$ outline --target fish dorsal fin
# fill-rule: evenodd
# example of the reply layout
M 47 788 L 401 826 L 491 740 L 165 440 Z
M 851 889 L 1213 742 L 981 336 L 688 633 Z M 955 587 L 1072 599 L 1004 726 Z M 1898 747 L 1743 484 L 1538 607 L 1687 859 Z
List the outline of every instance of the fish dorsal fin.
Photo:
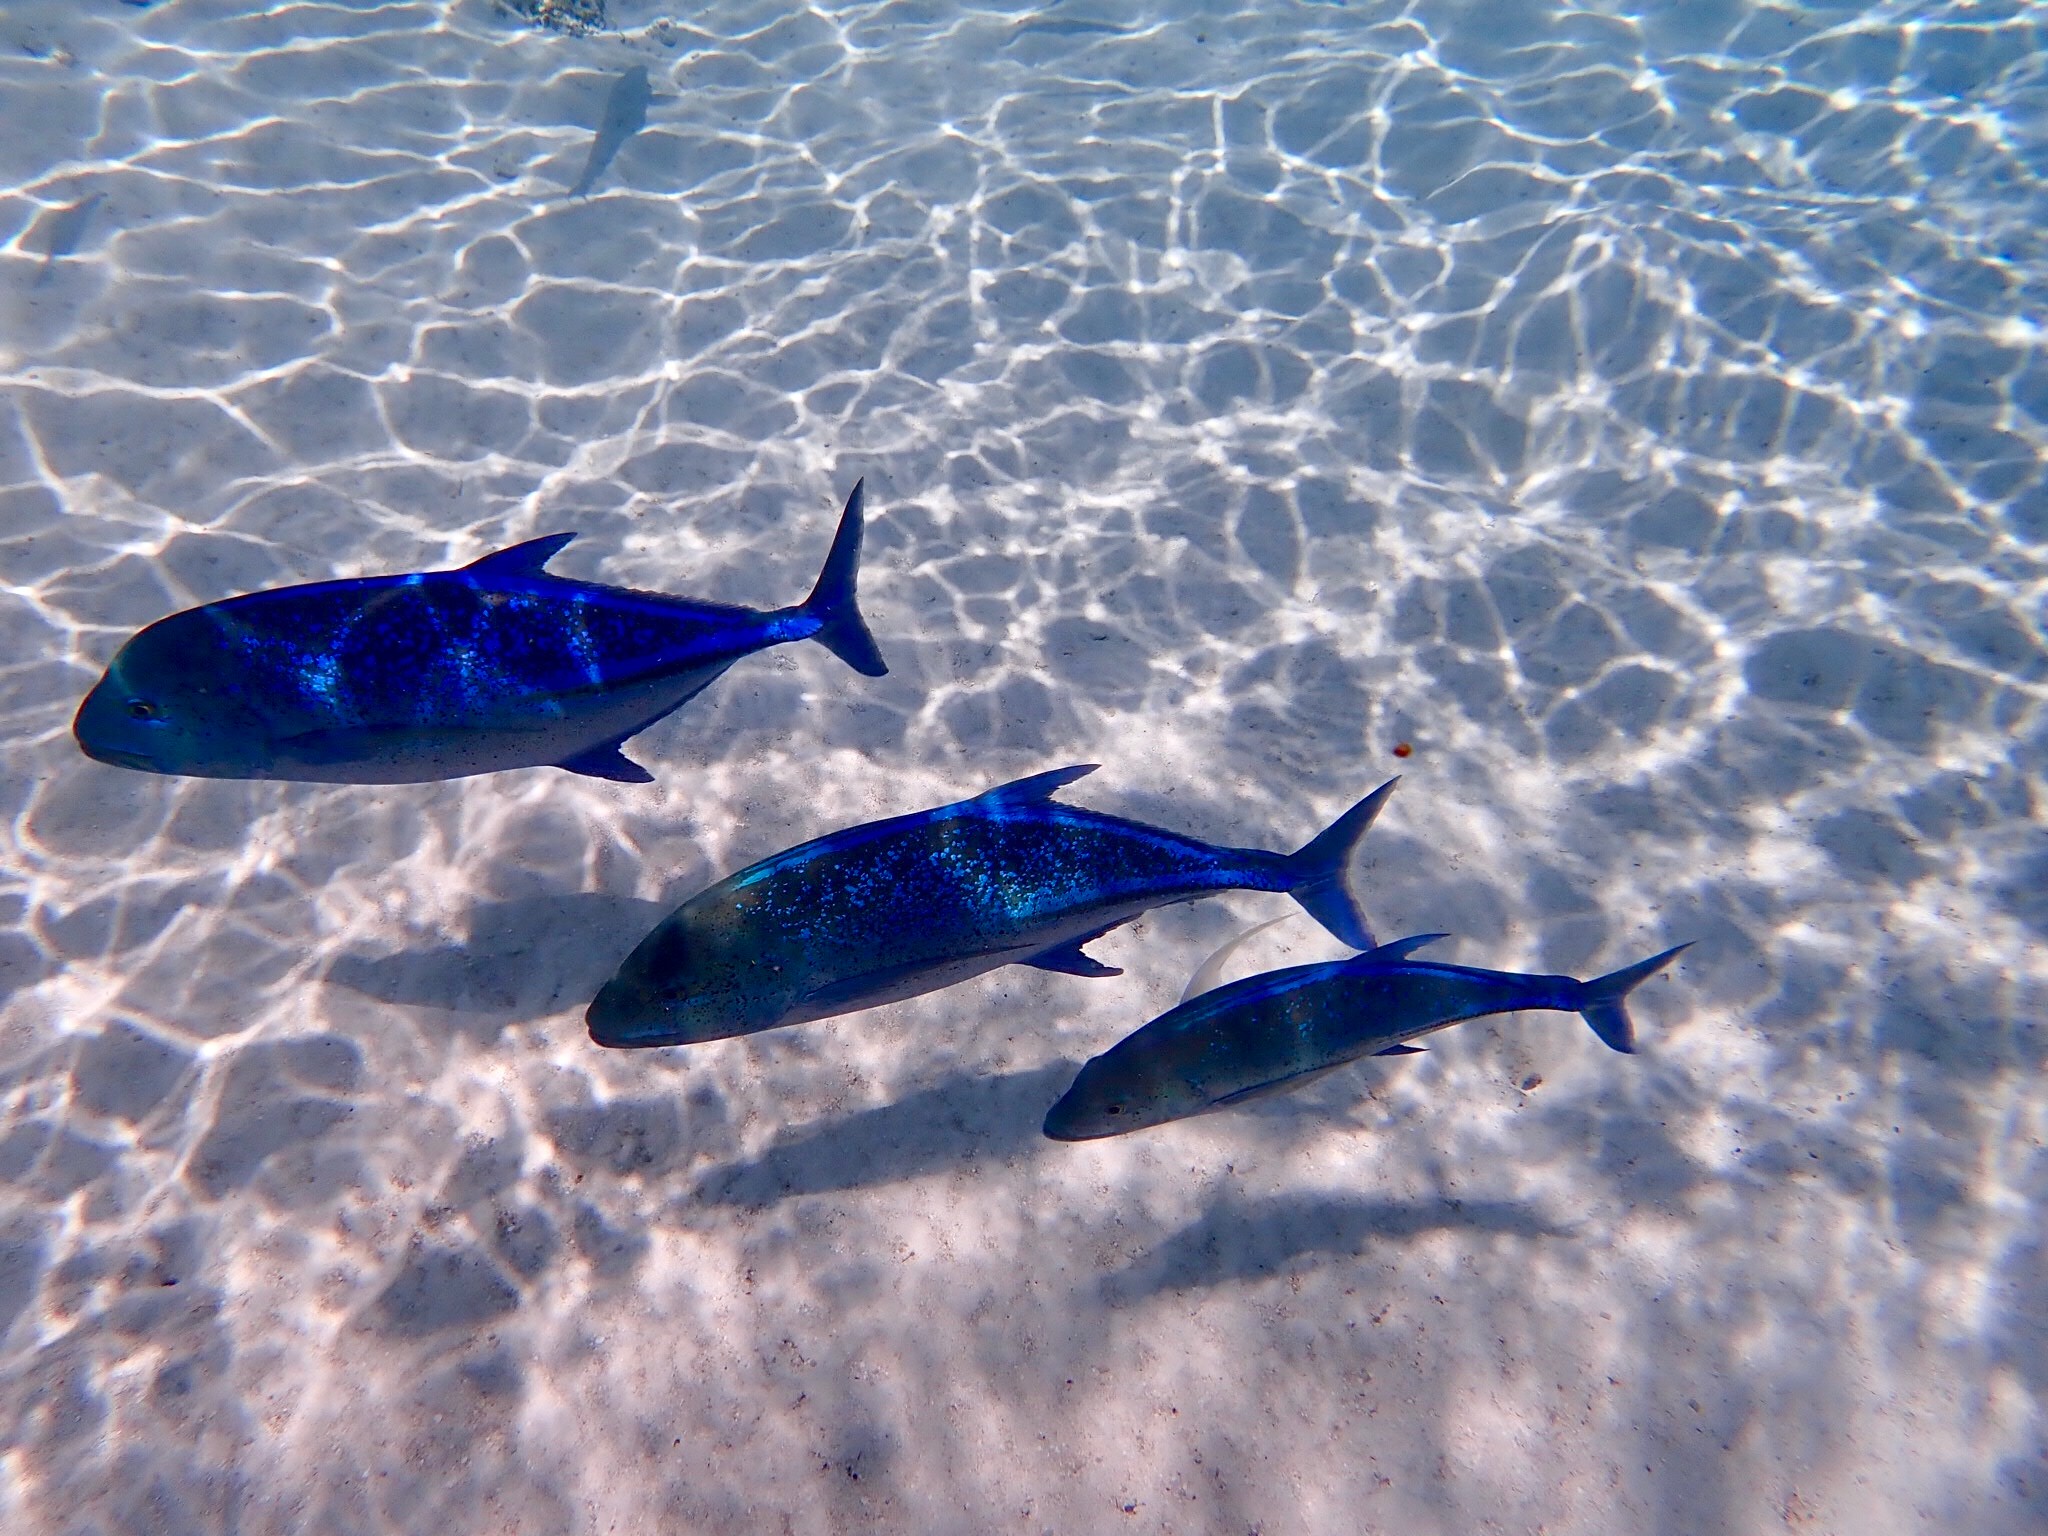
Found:
M 560 761 L 555 766 L 581 775 L 624 783 L 653 783 L 653 775 L 641 765 L 626 757 L 617 741 L 597 746 Z
M 544 536 L 487 554 L 461 569 L 474 574 L 484 574 L 496 577 L 530 577 L 542 575 L 547 561 L 578 536 L 573 532 Z
M 1088 978 L 1101 978 L 1123 975 L 1122 969 L 1107 965 L 1084 952 L 1082 946 L 1088 939 L 1077 939 L 1048 949 L 1026 959 L 1021 963 L 1034 968 Z
M 1014 807 L 1044 802 L 1063 787 L 1095 771 L 1100 764 L 1082 764 L 1037 774 L 996 786 L 975 797 L 975 803 L 985 808 Z
M 1396 962 L 1405 958 L 1416 950 L 1451 935 L 1443 933 L 1427 933 L 1412 936 L 1390 942 L 1352 956 L 1349 963 L 1356 964 L 1384 964 Z

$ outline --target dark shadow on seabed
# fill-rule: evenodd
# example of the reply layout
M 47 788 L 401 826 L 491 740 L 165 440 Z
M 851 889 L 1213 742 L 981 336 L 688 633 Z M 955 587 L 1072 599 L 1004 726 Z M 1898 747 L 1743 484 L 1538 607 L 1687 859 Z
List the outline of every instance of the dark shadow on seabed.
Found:
M 392 952 L 343 952 L 332 961 L 321 978 L 383 1002 L 445 1010 L 479 1019 L 469 1032 L 493 1039 L 503 1026 L 489 1021 L 517 1022 L 586 1003 L 632 949 L 670 909 L 661 903 L 597 893 L 576 893 L 481 904 L 469 910 L 467 940 Z M 588 943 L 564 944 L 563 933 L 589 934 Z
M 1072 1079 L 1076 1065 L 1063 1061 L 1030 1070 L 994 1075 L 963 1072 L 893 1102 L 784 1136 L 752 1159 L 707 1171 L 696 1186 L 697 1198 L 711 1205 L 762 1209 L 797 1196 L 880 1187 L 944 1170 L 981 1163 L 1008 1163 L 1044 1150 L 1041 1125 L 1046 1110 Z
M 1182 1292 L 1261 1280 L 1277 1273 L 1335 1264 L 1362 1255 L 1377 1244 L 1402 1244 L 1428 1232 L 1449 1231 L 1518 1239 L 1567 1238 L 1573 1234 L 1530 1204 L 1496 1200 L 1382 1201 L 1320 1196 L 1277 1196 L 1255 1201 L 1232 1196 L 1220 1199 L 1195 1221 L 1152 1244 L 1142 1257 L 1100 1280 L 1102 1295 L 1112 1305 L 1131 1304 L 1163 1291 Z

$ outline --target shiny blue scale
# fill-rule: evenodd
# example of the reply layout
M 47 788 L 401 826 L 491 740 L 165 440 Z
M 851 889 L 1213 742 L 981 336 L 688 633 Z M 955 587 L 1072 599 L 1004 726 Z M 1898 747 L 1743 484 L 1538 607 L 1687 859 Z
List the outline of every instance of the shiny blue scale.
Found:
M 77 712 L 73 732 L 87 755 L 120 766 L 165 774 L 354 783 L 419 782 L 546 765 L 620 782 L 647 783 L 653 775 L 621 753 L 621 744 L 687 702 L 739 659 L 772 645 L 815 638 L 865 676 L 887 671 L 855 605 L 864 493 L 855 485 L 814 592 L 797 607 L 762 611 L 579 582 L 546 574 L 545 563 L 576 536 L 558 533 L 494 553 L 458 570 L 317 583 L 255 593 L 188 610 L 152 624 L 126 642 Z
M 1343 879 L 1350 856 L 1394 786 L 1383 785 L 1295 854 L 1223 847 L 1052 800 L 1055 791 L 1094 769 L 1088 765 L 1052 771 L 991 789 L 973 799 L 838 831 L 760 861 L 690 898 L 636 948 L 590 1006 L 586 1019 L 595 1042 L 614 1047 L 678 1045 L 736 1036 L 863 1009 L 932 991 L 1012 962 L 1087 977 L 1119 974 L 1083 952 L 1082 945 L 1151 909 L 1234 888 L 1288 892 L 1346 943 L 1369 946 L 1372 937 Z
M 1185 1000 L 1085 1064 L 1070 1089 L 1047 1114 L 1043 1132 L 1054 1140 L 1077 1141 L 1131 1132 L 1302 1085 L 1362 1056 L 1411 1054 L 1410 1040 L 1472 1018 L 1525 1009 L 1581 1012 L 1602 1041 L 1618 1052 L 1634 1051 L 1634 1031 L 1623 1002 L 1630 991 L 1689 946 L 1681 945 L 1590 982 L 1559 975 L 1508 973 L 1409 959 L 1410 952 L 1445 935 L 1427 934 L 1406 938 L 1346 959 L 1274 971 L 1241 980 Z

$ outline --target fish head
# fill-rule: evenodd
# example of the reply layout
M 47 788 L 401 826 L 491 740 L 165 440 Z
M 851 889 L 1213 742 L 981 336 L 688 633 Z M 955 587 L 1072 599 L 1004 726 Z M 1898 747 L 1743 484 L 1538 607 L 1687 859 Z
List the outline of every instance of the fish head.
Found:
M 745 934 L 723 924 L 702 921 L 691 903 L 670 916 L 631 953 L 585 1011 L 591 1040 L 602 1047 L 627 1048 L 690 1044 L 754 1033 L 785 1021 L 794 1002 L 794 988 L 783 980 L 784 970 L 768 957 L 753 952 Z
M 1189 1078 L 1148 1057 L 1149 1053 L 1116 1048 L 1086 1062 L 1065 1095 L 1048 1111 L 1043 1128 L 1046 1137 L 1064 1142 L 1097 1139 L 1147 1128 L 1203 1112 L 1211 1104 L 1208 1096 Z
M 72 730 L 83 752 L 98 761 L 148 772 L 236 778 L 263 776 L 270 732 L 240 685 L 247 672 L 223 646 L 220 629 L 197 610 L 158 621 L 127 641 L 78 708 Z

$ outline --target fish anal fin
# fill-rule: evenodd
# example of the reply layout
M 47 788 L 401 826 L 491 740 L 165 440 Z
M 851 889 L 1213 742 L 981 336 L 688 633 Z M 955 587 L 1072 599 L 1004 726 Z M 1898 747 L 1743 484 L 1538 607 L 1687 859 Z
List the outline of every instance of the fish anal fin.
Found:
M 542 575 L 547 561 L 578 536 L 574 531 L 544 536 L 487 554 L 463 568 L 466 572 L 503 577 L 530 577 Z
M 1123 975 L 1121 968 L 1109 966 L 1086 954 L 1081 946 L 1089 939 L 1076 939 L 1040 952 L 1020 962 L 1034 968 L 1088 978 L 1102 978 Z
M 1424 1048 L 1403 1044 L 1395 1044 L 1370 1054 L 1380 1057 L 1393 1057 L 1426 1053 Z
M 1016 806 L 1043 802 L 1050 799 L 1059 789 L 1095 771 L 1100 764 L 1080 764 L 1033 775 L 993 787 L 975 798 L 978 803 L 991 807 Z
M 618 742 L 610 742 L 584 751 L 559 762 L 555 766 L 580 775 L 623 783 L 640 784 L 654 782 L 654 775 L 645 768 L 624 755 Z

